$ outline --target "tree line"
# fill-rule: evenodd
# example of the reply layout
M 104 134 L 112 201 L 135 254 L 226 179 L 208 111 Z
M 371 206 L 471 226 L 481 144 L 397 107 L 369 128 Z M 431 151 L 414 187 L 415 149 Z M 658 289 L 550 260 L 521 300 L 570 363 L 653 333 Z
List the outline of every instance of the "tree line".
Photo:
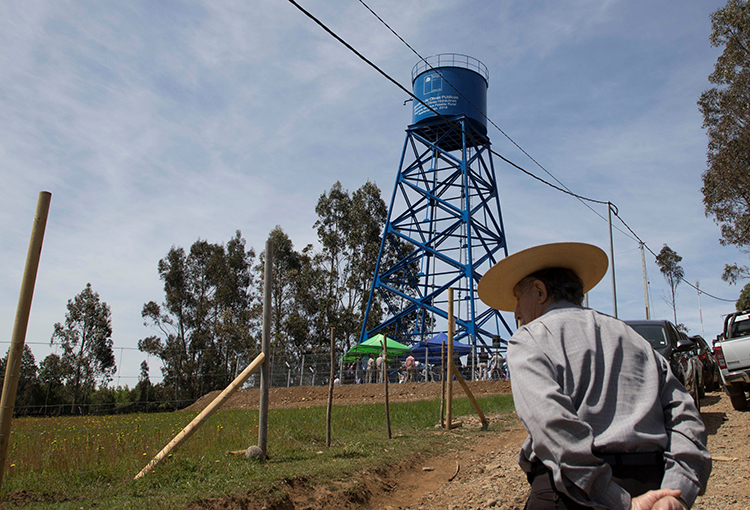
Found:
M 707 78 L 713 86 L 701 94 L 698 105 L 703 117 L 703 125 L 708 135 L 707 168 L 702 175 L 703 181 L 702 192 L 706 215 L 712 217 L 721 228 L 721 236 L 719 242 L 723 245 L 734 245 L 746 253 L 750 245 L 750 107 L 750 6 L 746 0 L 729 0 L 726 5 L 711 14 L 712 31 L 709 39 L 711 46 L 724 48 L 715 65 L 714 72 Z M 750 277 L 750 267 L 740 263 L 726 264 L 722 278 L 732 284 Z M 741 291 L 736 306 L 737 310 L 750 310 L 750 282 Z
M 173 245 L 156 266 L 164 291 L 163 300 L 144 303 L 141 313 L 144 325 L 152 333 L 138 341 L 138 349 L 160 360 L 163 381 L 152 385 L 146 360 L 142 363 L 138 384 L 133 388 L 109 388 L 116 368 L 112 337 L 111 310 L 88 283 L 82 292 L 69 301 L 64 323 L 55 324 L 51 342 L 61 347 L 62 354 L 50 354 L 37 366 L 30 348 L 25 345 L 16 408 L 27 414 L 87 413 L 93 411 L 172 409 L 188 405 L 207 392 L 225 387 L 260 352 L 264 264 L 267 255 L 248 246 L 239 229 L 227 243 L 211 243 L 200 238 L 187 249 Z M 358 342 L 388 210 L 378 187 L 369 181 L 351 194 L 338 182 L 320 196 L 316 206 L 318 248 L 308 245 L 299 250 L 279 225 L 269 234 L 273 248 L 273 276 L 270 354 L 297 364 L 303 355 L 328 352 L 331 327 L 334 331 L 338 349 L 344 351 Z M 382 317 L 382 305 L 375 295 L 370 310 L 368 329 L 378 324 Z

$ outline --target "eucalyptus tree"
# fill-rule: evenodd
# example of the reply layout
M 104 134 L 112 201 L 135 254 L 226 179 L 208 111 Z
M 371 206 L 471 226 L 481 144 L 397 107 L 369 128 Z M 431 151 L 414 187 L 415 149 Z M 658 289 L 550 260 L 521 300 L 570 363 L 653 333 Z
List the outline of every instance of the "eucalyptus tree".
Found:
M 104 386 L 110 381 L 116 369 L 112 337 L 111 312 L 107 303 L 101 301 L 98 294 L 92 290 L 91 284 L 87 283 L 83 291 L 68 302 L 64 325 L 60 323 L 55 323 L 51 343 L 58 341 L 63 351 L 61 360 L 68 374 L 67 385 L 71 387 L 71 412 L 75 414 L 77 404 L 85 403 L 86 396 L 96 388 L 97 381 Z
M 737 311 L 741 311 L 750 310 L 750 282 L 744 286 L 736 303 L 736 307 Z
M 325 275 L 326 291 L 321 301 L 329 327 L 335 327 L 337 338 L 341 339 L 343 348 L 348 349 L 356 340 L 360 330 L 381 243 L 381 235 L 387 215 L 387 207 L 380 194 L 380 190 L 375 184 L 368 181 L 351 195 L 342 186 L 340 182 L 336 182 L 330 190 L 319 198 L 316 209 L 319 218 L 314 225 L 322 248 L 322 256 L 314 259 L 320 264 Z
M 382 234 L 387 218 L 387 206 L 381 195 L 380 189 L 373 183 L 369 182 L 354 192 L 352 200 L 354 223 L 350 243 L 353 248 L 352 255 L 352 263 L 353 269 L 347 286 L 351 291 L 351 312 L 352 326 L 359 330 L 362 325 L 367 306 L 381 245 Z M 382 315 L 379 298 L 374 300 L 369 319 L 371 327 L 380 322 Z M 385 255 L 386 259 L 395 258 L 395 251 L 386 249 Z M 386 264 L 391 262 L 386 260 Z
M 257 328 L 257 319 L 253 304 L 255 296 L 252 290 L 253 278 L 251 272 L 254 250 L 245 250 L 245 241 L 238 230 L 227 245 L 215 244 L 199 239 L 192 245 L 189 254 L 182 248 L 173 246 L 167 254 L 158 264 L 159 277 L 164 283 L 165 299 L 161 306 L 153 300 L 143 305 L 142 314 L 144 325 L 155 328 L 159 333 L 139 340 L 139 349 L 161 359 L 165 388 L 173 388 L 175 400 L 191 401 L 206 392 L 223 387 L 232 379 L 231 363 L 237 357 L 255 349 L 257 343 L 254 333 Z
M 656 262 L 660 270 L 670 287 L 671 297 L 671 304 L 674 316 L 674 324 L 678 325 L 676 314 L 676 289 L 684 276 L 684 270 L 678 263 L 682 261 L 682 257 L 680 256 L 665 244 L 656 257 Z
M 257 336 L 257 327 L 259 314 L 254 304 L 259 301 L 255 289 L 257 283 L 252 271 L 252 264 L 255 258 L 254 249 L 246 249 L 246 243 L 238 230 L 234 237 L 227 242 L 224 251 L 218 250 L 215 263 L 212 267 L 214 276 L 213 280 L 216 287 L 214 314 L 216 315 L 215 326 L 216 350 L 221 354 L 221 365 L 220 372 L 223 379 L 217 382 L 223 386 L 230 382 L 232 375 L 232 363 L 239 363 L 239 358 L 255 351 L 258 347 Z
M 272 304 L 271 308 L 270 341 L 272 352 L 281 356 L 294 357 L 298 350 L 297 345 L 304 344 L 308 336 L 309 328 L 302 325 L 295 328 L 290 328 L 291 323 L 299 322 L 298 304 L 296 297 L 296 290 L 302 262 L 300 254 L 295 251 L 291 240 L 278 224 L 269 235 L 273 248 L 273 259 L 271 296 Z M 264 249 L 259 256 L 259 264 L 255 267 L 258 280 L 258 288 L 262 293 L 264 284 L 263 277 L 267 255 Z
M 46 415 L 51 414 L 58 414 L 65 403 L 70 403 L 70 389 L 65 387 L 65 381 L 69 376 L 69 368 L 62 361 L 61 357 L 58 354 L 52 353 L 45 357 L 39 365 L 38 376 L 39 383 L 44 394 L 39 403 L 43 406 L 42 414 Z
M 338 180 L 328 192 L 320 196 L 315 210 L 319 219 L 314 223 L 322 250 L 323 257 L 319 260 L 325 272 L 326 292 L 319 298 L 328 324 L 340 333 L 342 332 L 339 322 L 342 312 L 338 306 L 348 268 L 347 258 L 346 239 L 351 228 L 348 217 L 348 213 L 351 209 L 351 199 L 347 190 L 343 189 L 341 184 Z
M 750 156 L 750 62 L 750 6 L 746 0 L 729 0 L 725 6 L 711 14 L 712 29 L 710 40 L 711 46 L 724 48 L 715 65 L 714 71 L 708 78 L 714 86 L 702 93 L 698 102 L 708 135 L 707 168 L 703 175 L 703 200 L 707 217 L 712 215 L 721 228 L 720 244 L 734 245 L 744 249 L 750 247 Z M 738 277 L 747 278 L 750 273 L 748 266 L 733 264 L 726 267 L 723 279 L 735 284 Z
M 24 344 L 23 350 L 20 362 L 19 378 L 16 393 L 14 414 L 31 414 L 36 412 L 36 407 L 43 401 L 41 396 L 43 392 L 38 377 L 38 368 L 32 351 L 28 344 Z M 0 362 L 0 378 L 3 380 L 0 386 L 4 385 L 4 379 L 8 356 L 8 351 Z

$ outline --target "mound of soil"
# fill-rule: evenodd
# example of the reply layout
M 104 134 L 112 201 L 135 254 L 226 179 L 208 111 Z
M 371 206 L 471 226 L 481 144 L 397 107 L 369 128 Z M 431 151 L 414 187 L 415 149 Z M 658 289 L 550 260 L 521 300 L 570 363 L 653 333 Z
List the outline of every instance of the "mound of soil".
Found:
M 287 388 L 270 388 L 269 393 L 269 405 L 270 409 L 327 405 L 329 388 L 325 386 L 295 386 Z M 334 385 L 333 405 L 346 405 L 379 403 L 384 402 L 384 384 Z M 442 383 L 423 383 L 389 384 L 389 402 L 399 402 L 425 400 L 440 398 Z M 237 390 L 222 407 L 222 409 L 259 409 L 259 389 Z M 474 381 L 466 383 L 475 397 L 511 392 L 509 381 Z M 186 409 L 200 411 L 206 407 L 219 395 L 221 391 L 214 391 L 203 397 Z M 454 396 L 463 397 L 463 391 L 454 380 Z

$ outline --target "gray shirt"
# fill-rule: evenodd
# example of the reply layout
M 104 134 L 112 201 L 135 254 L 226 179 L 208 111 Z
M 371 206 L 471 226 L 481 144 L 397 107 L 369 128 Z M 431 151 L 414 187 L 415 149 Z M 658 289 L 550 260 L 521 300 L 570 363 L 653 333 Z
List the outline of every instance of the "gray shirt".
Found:
M 667 361 L 652 349 L 650 344 L 623 322 L 598 312 L 562 300 L 551 304 L 542 316 L 517 330 L 508 342 L 507 359 L 513 378 L 512 389 L 517 412 L 529 434 L 520 452 L 519 463 L 524 471 L 529 472 L 533 461 L 540 461 L 552 471 L 556 488 L 580 503 L 598 508 L 627 509 L 630 503 L 630 495 L 612 480 L 611 468 L 594 454 L 664 451 L 665 472 L 661 487 L 682 490 L 681 498 L 690 506 L 704 489 L 711 470 L 711 458 L 706 446 L 705 427 L 691 397 L 671 372 Z

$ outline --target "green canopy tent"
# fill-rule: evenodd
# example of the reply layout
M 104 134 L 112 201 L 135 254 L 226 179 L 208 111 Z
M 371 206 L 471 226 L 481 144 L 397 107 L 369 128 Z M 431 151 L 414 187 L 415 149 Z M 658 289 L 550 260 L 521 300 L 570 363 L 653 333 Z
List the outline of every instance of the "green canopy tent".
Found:
M 400 356 L 408 354 L 411 351 L 409 347 L 381 334 L 378 334 L 364 342 L 359 343 L 348 351 L 344 356 L 344 361 L 352 361 L 361 357 L 370 356 L 376 357 L 382 353 L 382 340 L 385 339 L 386 343 L 386 353 L 388 360 L 393 360 Z

